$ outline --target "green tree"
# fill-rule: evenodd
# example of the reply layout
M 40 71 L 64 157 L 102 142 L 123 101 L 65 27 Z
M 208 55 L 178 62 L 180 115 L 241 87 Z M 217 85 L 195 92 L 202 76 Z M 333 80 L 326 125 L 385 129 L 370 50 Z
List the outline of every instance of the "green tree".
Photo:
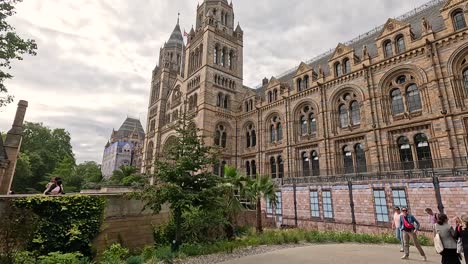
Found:
M 21 153 L 28 157 L 29 161 L 29 169 L 32 174 L 22 174 L 28 171 L 21 167 L 15 171 L 15 176 L 13 180 L 13 190 L 18 193 L 35 192 L 42 192 L 52 173 L 56 168 L 60 162 L 66 160 L 70 163 L 75 164 L 75 158 L 72 150 L 70 134 L 63 129 L 51 129 L 41 123 L 37 123 L 25 122 L 21 149 Z
M 83 178 L 84 182 L 89 183 L 98 183 L 102 181 L 102 173 L 100 167 L 96 162 L 92 161 L 86 161 L 76 166 L 75 170 L 75 174 Z
M 262 220 L 261 207 L 261 199 L 263 198 L 269 200 L 273 207 L 275 207 L 277 202 L 277 195 L 276 197 L 277 188 L 273 181 L 272 181 L 270 177 L 266 176 L 261 176 L 257 175 L 256 179 L 247 178 L 246 184 L 243 191 L 248 198 L 253 201 L 256 201 L 256 229 L 258 234 L 263 232 Z
M 127 177 L 129 177 L 137 173 L 138 171 L 136 167 L 130 166 L 122 166 L 117 170 L 115 170 L 110 178 L 110 183 L 117 184 L 122 184 L 123 179 Z
M 18 192 L 19 190 L 34 193 L 35 191 L 30 189 L 31 185 L 30 187 L 29 183 L 32 176 L 31 165 L 29 157 L 26 153 L 20 153 L 16 164 L 16 167 L 13 184 L 12 185 L 11 190 Z
M 7 72 L 11 67 L 11 60 L 22 60 L 22 56 L 25 54 L 36 55 L 37 46 L 34 40 L 29 39 L 25 40 L 17 35 L 14 28 L 7 22 L 7 18 L 13 16 L 15 13 L 15 4 L 22 1 L 20 0 L 2 0 L 0 3 L 0 94 L 4 93 L 5 95 L 0 97 L 0 107 L 4 106 L 12 101 L 13 97 L 7 94 L 7 89 L 4 84 L 5 80 L 12 78 L 13 76 Z
M 79 192 L 83 183 L 83 178 L 75 173 L 75 160 L 68 156 L 65 156 L 57 165 L 53 172 L 49 176 L 49 178 L 56 177 L 60 177 L 62 180 L 64 186 L 64 190 L 68 192 Z
M 194 208 L 202 210 L 215 210 L 222 205 L 222 197 L 223 189 L 222 184 L 222 179 L 211 172 L 212 164 L 216 164 L 216 159 L 212 148 L 204 145 L 202 137 L 198 135 L 199 131 L 195 127 L 193 120 L 189 119 L 184 111 L 175 128 L 177 134 L 175 138 L 169 146 L 165 146 L 166 151 L 164 157 L 155 161 L 154 185 L 146 184 L 143 186 L 141 192 L 135 192 L 134 196 L 146 201 L 146 207 L 152 209 L 155 213 L 159 213 L 164 204 L 169 204 L 175 227 L 175 233 L 172 246 L 172 250 L 177 250 L 182 242 L 182 227 L 184 219 L 183 214 L 187 212 L 191 212 Z

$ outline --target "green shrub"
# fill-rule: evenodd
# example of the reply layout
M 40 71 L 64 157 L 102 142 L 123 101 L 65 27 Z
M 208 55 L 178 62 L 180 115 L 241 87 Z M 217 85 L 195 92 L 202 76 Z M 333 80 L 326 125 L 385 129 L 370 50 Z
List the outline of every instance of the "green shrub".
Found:
M 116 243 L 117 244 L 113 244 L 103 252 L 102 256 L 103 262 L 111 264 L 112 263 L 119 263 L 126 259 L 128 257 L 129 253 L 129 249 L 122 247 L 120 244 Z
M 127 258 L 126 263 L 127 264 L 144 264 L 144 261 L 142 256 L 129 256 L 131 257 Z
M 173 252 L 171 250 L 170 246 L 164 246 L 166 247 L 162 247 L 156 248 L 155 252 L 155 256 L 157 259 L 169 264 L 173 263 L 175 256 Z
M 14 262 L 12 263 L 30 264 L 36 264 L 37 262 L 36 257 L 32 252 L 26 251 L 20 251 L 22 252 L 17 252 L 14 257 Z M 4 263 L 2 262 L 0 261 L 0 263 Z
M 144 261 L 148 261 L 149 260 L 154 256 L 155 252 L 155 248 L 152 246 L 145 246 L 143 250 L 142 251 L 141 256 L 142 256 Z
M 62 254 L 61 252 L 52 252 L 45 256 L 40 256 L 39 259 L 39 263 L 37 264 L 81 264 L 83 263 L 81 259 L 84 257 L 81 253 L 66 253 Z
M 43 195 L 24 198 L 15 200 L 15 206 L 32 210 L 38 217 L 37 228 L 28 245 L 29 251 L 36 251 L 42 255 L 46 255 L 51 252 L 64 252 L 66 253 L 79 252 L 87 256 L 92 256 L 92 242 L 99 232 L 103 217 L 105 202 L 104 198 L 79 195 L 52 197 Z

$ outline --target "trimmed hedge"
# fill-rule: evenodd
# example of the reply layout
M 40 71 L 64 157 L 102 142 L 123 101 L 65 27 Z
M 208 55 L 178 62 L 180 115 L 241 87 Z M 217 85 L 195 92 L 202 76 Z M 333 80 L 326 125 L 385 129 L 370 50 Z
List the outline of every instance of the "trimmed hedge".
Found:
M 64 196 L 54 196 L 56 197 L 38 195 L 33 197 L 21 198 L 14 201 L 15 206 L 19 208 L 28 209 L 38 216 L 38 225 L 27 247 L 29 251 L 33 251 L 43 255 L 47 255 L 52 252 L 60 252 L 67 253 L 80 252 L 86 256 L 92 256 L 92 241 L 98 235 L 102 221 L 106 202 L 105 198 L 80 195 Z

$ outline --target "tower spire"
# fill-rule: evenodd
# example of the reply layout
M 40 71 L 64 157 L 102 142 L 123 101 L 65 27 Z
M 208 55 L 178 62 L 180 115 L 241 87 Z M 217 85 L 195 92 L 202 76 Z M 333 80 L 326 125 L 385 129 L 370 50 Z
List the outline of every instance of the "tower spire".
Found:
M 180 12 L 178 12 L 177 25 L 179 25 Z

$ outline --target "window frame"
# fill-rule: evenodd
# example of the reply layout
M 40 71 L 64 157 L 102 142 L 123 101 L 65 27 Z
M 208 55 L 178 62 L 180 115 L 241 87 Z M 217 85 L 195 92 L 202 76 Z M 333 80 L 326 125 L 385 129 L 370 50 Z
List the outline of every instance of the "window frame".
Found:
M 322 202 L 323 216 L 325 220 L 333 220 L 334 218 L 333 202 L 332 195 L 332 191 L 330 190 L 322 190 Z M 329 196 L 324 195 L 326 194 L 329 194 Z M 329 208 L 327 207 L 325 206 L 329 206 Z
M 373 198 L 374 202 L 375 218 L 377 223 L 385 224 L 390 223 L 390 215 L 388 206 L 387 195 L 384 189 L 373 189 Z M 376 194 L 376 193 L 380 194 L 377 197 Z M 385 201 L 384 205 L 381 201 Z M 384 194 L 382 198 L 381 194 Z M 380 208 L 380 213 L 378 209 L 378 208 Z M 378 217 L 381 216 L 380 218 Z
M 309 193 L 309 205 L 311 218 L 320 218 L 321 214 L 320 213 L 320 207 L 319 194 L 317 190 L 310 190 Z
M 466 28 L 467 27 L 466 20 L 463 10 L 459 9 L 457 9 L 453 11 L 451 16 L 453 24 L 454 30 L 454 31 L 458 31 Z M 460 18 L 462 19 L 457 19 Z
M 392 191 L 392 195 L 393 205 L 394 207 L 399 206 L 397 207 L 402 208 L 404 207 L 409 208 L 408 199 L 407 193 L 405 188 L 393 188 Z M 404 204 L 400 202 L 404 199 Z M 403 197 L 401 196 L 402 192 L 404 196 Z
M 389 58 L 393 56 L 393 48 L 391 40 L 386 40 L 383 42 L 383 46 L 384 56 L 385 58 Z
M 398 35 L 395 39 L 396 53 L 399 54 L 404 53 L 406 50 L 406 45 L 405 40 L 403 35 Z

